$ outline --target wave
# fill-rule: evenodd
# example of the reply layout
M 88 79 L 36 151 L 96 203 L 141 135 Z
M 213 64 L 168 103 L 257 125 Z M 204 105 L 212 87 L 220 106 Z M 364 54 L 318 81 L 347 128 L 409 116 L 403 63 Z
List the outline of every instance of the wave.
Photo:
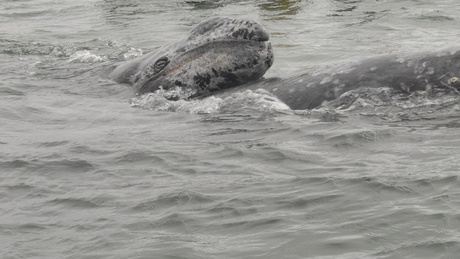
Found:
M 156 198 L 148 201 L 141 202 L 133 207 L 133 211 L 145 211 L 156 210 L 161 209 L 162 210 L 174 208 L 177 206 L 193 207 L 194 206 L 202 206 L 205 204 L 210 203 L 214 201 L 214 199 L 205 195 L 194 192 L 187 191 L 189 192 L 176 192 L 163 194 Z
M 19 56 L 28 55 L 32 55 L 56 57 L 66 59 L 70 62 L 89 63 L 96 63 L 106 61 L 122 61 L 131 59 L 142 55 L 143 51 L 142 50 L 114 40 L 97 38 L 86 42 L 78 42 L 54 44 L 45 42 L 23 41 L 19 41 L 0 38 L 0 53 Z

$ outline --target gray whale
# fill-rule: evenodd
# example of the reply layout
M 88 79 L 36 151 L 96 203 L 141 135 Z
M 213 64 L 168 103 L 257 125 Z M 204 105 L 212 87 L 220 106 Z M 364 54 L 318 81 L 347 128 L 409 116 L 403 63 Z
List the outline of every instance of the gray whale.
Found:
M 311 109 L 320 106 L 323 102 L 335 100 L 343 94 L 352 90 L 360 88 L 375 88 L 382 87 L 391 88 L 396 93 L 412 93 L 416 91 L 436 90 L 437 89 L 459 91 L 460 87 L 460 50 L 440 50 L 442 51 L 402 54 L 384 55 L 367 59 L 362 61 L 356 61 L 340 65 L 333 69 L 329 69 L 313 74 L 304 73 L 286 78 L 274 78 L 263 80 L 252 84 L 248 84 L 238 87 L 238 91 L 245 90 L 264 89 L 276 96 L 292 109 Z M 221 95 L 229 94 L 230 92 Z
M 121 83 L 131 83 L 138 93 L 154 92 L 159 89 L 169 89 L 173 87 L 181 87 L 193 91 L 189 98 L 197 98 L 215 94 L 222 96 L 238 91 L 264 89 L 276 96 L 292 109 L 311 109 L 319 106 L 325 101 L 330 101 L 340 97 L 343 93 L 359 88 L 387 87 L 400 92 L 410 93 L 416 91 L 423 91 L 435 88 L 450 88 L 456 91 L 460 86 L 460 50 L 448 50 L 410 54 L 398 54 L 377 56 L 365 60 L 347 63 L 336 67 L 312 74 L 304 73 L 285 78 L 260 79 L 273 63 L 273 54 L 268 32 L 259 24 L 251 20 L 222 18 L 213 18 L 199 24 L 182 40 L 165 46 L 151 53 L 117 67 L 109 76 L 114 80 Z
M 211 92 L 241 85 L 259 79 L 271 66 L 273 62 L 273 53 L 271 44 L 269 40 L 269 33 L 259 24 L 253 21 L 245 19 L 213 18 L 199 24 L 182 40 L 169 44 L 136 59 L 125 63 L 117 67 L 110 73 L 109 78 L 120 83 L 129 83 L 133 85 L 137 93 L 153 92 L 161 88 L 167 90 L 176 87 L 187 88 L 193 92 L 192 97 L 205 95 Z

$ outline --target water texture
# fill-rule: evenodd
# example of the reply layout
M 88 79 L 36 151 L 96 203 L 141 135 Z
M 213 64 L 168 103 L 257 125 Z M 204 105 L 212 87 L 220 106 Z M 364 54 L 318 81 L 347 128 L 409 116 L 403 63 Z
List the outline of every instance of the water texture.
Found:
M 20 1 L 2 0 L 0 8 L 0 258 L 11 258 L 457 258 L 460 253 L 460 95 L 453 93 L 417 94 L 392 96 L 383 89 L 352 93 L 338 104 L 332 103 L 315 110 L 293 111 L 263 90 L 238 93 L 225 98 L 212 97 L 193 101 L 167 101 L 160 93 L 137 96 L 129 86 L 117 84 L 105 78 L 104 73 L 112 66 L 141 55 L 169 42 L 180 39 L 200 21 L 214 16 L 245 17 L 259 21 L 270 31 L 276 61 L 265 77 L 283 77 L 303 71 L 317 71 L 336 63 L 389 53 L 425 51 L 459 46 L 460 4 L 456 0 L 422 1 L 257 0 L 251 1 L 154 1 L 90 0 L 78 1 L 24 0 Z

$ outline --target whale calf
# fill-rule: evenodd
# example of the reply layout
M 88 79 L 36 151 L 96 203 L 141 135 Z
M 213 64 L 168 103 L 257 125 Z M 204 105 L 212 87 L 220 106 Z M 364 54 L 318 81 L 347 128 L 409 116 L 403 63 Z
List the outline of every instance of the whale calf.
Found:
M 268 33 L 261 25 L 251 20 L 243 19 L 213 18 L 199 24 L 183 39 L 160 48 L 139 58 L 121 65 L 113 70 L 109 77 L 120 83 L 131 83 L 139 94 L 153 92 L 160 89 L 170 89 L 174 87 L 181 87 L 191 91 L 189 98 L 197 98 L 215 94 L 222 96 L 238 91 L 264 89 L 276 96 L 292 109 L 311 109 L 320 106 L 323 102 L 336 99 L 348 91 L 364 87 L 387 87 L 397 91 L 410 93 L 438 88 L 450 88 L 456 91 L 460 88 L 460 50 L 447 50 L 409 54 L 396 54 L 379 56 L 360 61 L 352 62 L 314 73 L 303 73 L 285 78 L 260 79 L 271 66 L 273 62 L 273 52 Z

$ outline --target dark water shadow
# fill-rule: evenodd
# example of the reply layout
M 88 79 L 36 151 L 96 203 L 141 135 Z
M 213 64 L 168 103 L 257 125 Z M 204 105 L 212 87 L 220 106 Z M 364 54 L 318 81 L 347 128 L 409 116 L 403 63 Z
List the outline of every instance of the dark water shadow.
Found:
M 227 4 L 228 1 L 216 1 L 204 0 L 202 1 L 185 1 L 184 3 L 187 5 L 191 6 L 193 9 L 194 10 L 206 10 L 218 8 L 223 7 Z
M 261 10 L 265 12 L 264 15 L 270 17 L 275 20 L 280 20 L 291 19 L 290 16 L 294 16 L 298 14 L 302 9 L 301 2 L 307 2 L 307 5 L 313 1 L 291 0 L 270 0 L 260 4 L 258 6 Z

